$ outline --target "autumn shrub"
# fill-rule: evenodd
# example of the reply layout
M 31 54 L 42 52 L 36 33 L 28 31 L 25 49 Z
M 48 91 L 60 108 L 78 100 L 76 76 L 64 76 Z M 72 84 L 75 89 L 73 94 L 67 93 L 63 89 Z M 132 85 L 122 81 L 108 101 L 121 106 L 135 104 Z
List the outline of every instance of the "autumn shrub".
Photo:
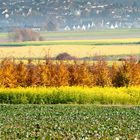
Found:
M 25 64 L 21 61 L 18 65 L 17 63 L 16 70 L 17 72 L 16 73 L 17 75 L 16 76 L 18 85 L 22 87 L 26 87 L 27 83 L 26 85 L 27 72 L 27 68 Z
M 37 86 L 39 82 L 39 75 L 40 75 L 36 65 L 34 65 L 29 59 L 27 66 L 26 64 L 27 69 L 26 73 L 27 71 L 26 82 L 27 86 Z
M 109 66 L 106 64 L 108 63 L 103 60 L 99 60 L 94 66 L 93 64 L 92 75 L 94 76 L 93 83 L 95 83 L 95 85 L 104 87 L 107 86 L 111 86 L 112 85 L 111 80 Z
M 112 84 L 114 84 L 115 78 L 117 75 L 118 68 L 119 68 L 117 64 L 116 63 L 115 61 L 110 68 L 110 75 L 112 82 Z
M 73 64 L 69 65 L 69 73 L 70 77 L 69 82 L 70 86 L 75 86 L 73 85 L 80 86 L 91 86 L 92 80 L 92 75 L 89 70 L 88 64 L 85 63 L 85 62 L 81 64 L 78 64 L 77 60 L 76 62 L 75 60 L 74 65 Z
M 130 70 L 129 73 L 131 74 L 129 75 L 130 81 L 129 86 L 131 86 L 140 85 L 140 64 L 138 63 L 136 62 L 138 61 L 136 61 L 132 59 L 133 60 L 127 61 L 127 62 L 129 66 Z
M 56 67 L 56 80 L 55 78 L 56 82 L 56 85 L 54 86 L 68 86 L 69 84 L 69 73 L 67 65 L 63 62 L 61 60 L 60 64 L 57 64 Z
M 122 64 L 118 69 L 116 73 L 116 75 L 114 75 L 113 82 L 114 86 L 119 87 L 124 86 L 128 87 L 129 86 L 133 86 L 140 85 L 140 67 L 139 63 L 136 63 L 138 62 L 132 59 L 130 59 L 130 60 L 122 62 Z
M 51 84 L 51 73 L 48 65 L 46 64 L 39 64 L 37 70 L 39 74 L 38 76 L 39 80 L 39 85 L 42 86 L 50 86 Z
M 6 58 L 8 59 L 3 59 L 0 63 L 0 87 L 37 87 L 41 86 L 50 87 L 71 86 L 86 86 L 90 87 L 97 86 L 106 87 L 110 86 L 119 87 L 127 86 L 125 87 L 132 86 L 140 86 L 140 63 L 134 60 L 125 61 L 121 64 L 116 66 L 115 62 L 112 66 L 109 66 L 107 62 L 102 60 L 99 60 L 98 62 L 91 64 L 93 65 L 86 63 L 88 62 L 82 62 L 82 63 L 78 61 L 70 62 L 58 61 L 48 60 L 44 63 L 39 62 L 41 63 L 34 64 L 30 58 L 27 63 L 22 62 L 15 62 L 14 60 L 10 59 Z
M 58 85 L 57 80 L 57 64 L 54 64 L 52 61 L 48 63 L 50 74 L 50 86 L 54 86 L 53 87 Z
M 72 64 L 70 64 L 68 69 L 69 69 L 70 78 L 69 81 L 69 85 L 71 86 L 76 85 L 76 87 L 79 83 L 79 78 L 78 67 L 79 67 L 77 63 L 76 62 L 75 60 L 74 65 Z
M 1 61 L 0 66 L 0 85 L 4 87 L 16 87 L 18 85 L 17 76 L 16 65 L 12 60 L 8 59 L 5 59 Z
M 93 78 L 92 74 L 90 73 L 89 66 L 86 62 L 83 62 L 79 67 L 78 71 L 79 75 L 78 79 L 79 77 L 79 86 L 92 86 L 92 82 Z

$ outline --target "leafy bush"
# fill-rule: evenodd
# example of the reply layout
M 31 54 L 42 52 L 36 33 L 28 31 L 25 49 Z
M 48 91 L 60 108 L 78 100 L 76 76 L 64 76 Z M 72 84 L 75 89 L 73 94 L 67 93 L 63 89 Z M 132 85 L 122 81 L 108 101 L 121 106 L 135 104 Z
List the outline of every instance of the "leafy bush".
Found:
M 107 64 L 104 60 L 99 60 L 95 66 L 94 64 L 92 71 L 94 78 L 95 85 L 104 87 L 107 86 L 111 86 L 111 81 L 110 72 L 109 68 Z
M 118 87 L 125 86 L 133 86 L 140 85 L 140 67 L 139 63 L 135 62 L 135 60 L 131 59 L 129 60 L 131 61 L 124 61 L 121 66 L 120 66 L 116 72 L 116 76 L 115 74 L 113 81 L 114 86 Z
M 86 63 L 85 62 L 81 64 L 78 64 L 76 61 L 74 65 L 69 65 L 69 70 L 68 68 L 70 77 L 69 81 L 69 85 L 72 86 L 92 86 L 92 79 L 93 81 L 92 77 L 92 73 L 90 73 L 89 65 Z
M 65 53 L 60 53 L 60 54 L 56 56 L 56 60 L 76 60 L 76 57 L 69 55 L 71 54 Z
M 9 59 L 3 59 L 5 60 L 1 61 L 0 74 L 0 80 L 1 78 L 0 82 L 0 86 L 9 87 L 16 87 L 18 83 L 17 84 L 18 80 L 17 82 L 17 77 L 16 64 L 12 61 Z

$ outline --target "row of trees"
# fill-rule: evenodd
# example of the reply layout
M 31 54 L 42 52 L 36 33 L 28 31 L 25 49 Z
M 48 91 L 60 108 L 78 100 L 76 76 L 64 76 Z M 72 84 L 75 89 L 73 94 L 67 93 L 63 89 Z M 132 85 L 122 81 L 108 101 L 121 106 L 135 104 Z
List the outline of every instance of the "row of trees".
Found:
M 140 85 L 140 63 L 137 62 L 133 60 L 127 61 L 125 61 L 118 65 L 115 62 L 112 66 L 108 66 L 107 62 L 100 60 L 97 62 L 92 64 L 92 65 L 85 62 L 79 63 L 81 62 L 75 61 L 73 62 L 75 63 L 62 62 L 64 61 L 55 62 L 48 60 L 44 63 L 33 64 L 31 60 L 26 64 L 22 62 L 18 63 L 13 61 L 9 59 L 5 59 L 1 61 L 0 66 L 0 86 L 3 87 L 14 87 L 43 86 L 57 86 L 55 87 L 62 86 L 90 86 L 88 87 L 97 86 L 103 86 L 101 87 L 110 86 L 120 87 L 123 86 L 136 86 Z

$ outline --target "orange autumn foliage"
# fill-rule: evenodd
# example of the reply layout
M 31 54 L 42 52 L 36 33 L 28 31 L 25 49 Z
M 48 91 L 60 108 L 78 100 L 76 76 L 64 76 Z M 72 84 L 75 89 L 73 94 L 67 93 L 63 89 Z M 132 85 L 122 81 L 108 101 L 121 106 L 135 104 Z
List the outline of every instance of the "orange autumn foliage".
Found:
M 91 87 L 96 86 L 103 86 L 101 87 L 110 86 L 120 87 L 123 86 L 140 86 L 140 63 L 132 59 L 125 61 L 120 65 L 116 65 L 115 63 L 111 66 L 108 65 L 106 61 L 100 60 L 96 63 L 93 63 L 93 65 L 89 64 L 86 62 L 81 63 L 75 60 L 74 64 L 62 61 L 55 62 L 51 61 L 46 61 L 46 63 L 42 63 L 34 64 L 29 60 L 27 64 L 23 63 L 22 61 L 18 63 L 13 60 L 9 59 L 3 59 L 0 63 L 0 86 L 3 87 L 9 87 L 11 88 L 15 87 L 46 86 L 53 86 L 57 87 L 64 86 L 87 86 Z

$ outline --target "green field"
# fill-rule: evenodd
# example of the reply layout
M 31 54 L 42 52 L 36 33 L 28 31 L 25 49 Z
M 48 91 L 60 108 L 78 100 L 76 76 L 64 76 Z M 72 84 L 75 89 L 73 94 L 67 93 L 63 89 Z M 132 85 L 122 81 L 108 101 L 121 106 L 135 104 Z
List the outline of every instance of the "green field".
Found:
M 7 33 L 0 33 L 0 38 L 5 38 L 9 35 Z
M 100 30 L 84 31 L 85 32 L 80 31 L 72 32 L 74 31 L 68 32 L 53 32 L 41 31 L 41 33 L 40 31 L 41 37 L 42 35 L 45 40 L 84 40 L 87 39 L 85 40 L 93 39 L 91 40 L 96 39 L 94 40 L 98 39 L 102 39 L 119 38 L 139 38 L 140 34 L 140 29 L 114 29 L 116 30 L 107 29 L 105 30 Z M 0 39 L 7 38 L 8 38 L 8 33 L 0 33 Z
M 85 87 L 47 87 L 49 88 L 44 87 L 40 87 L 34 88 L 29 87 L 27 88 L 0 88 L 0 103 L 5 104 L 54 104 L 60 104 L 58 103 L 65 104 L 99 104 L 122 105 L 140 105 L 140 87 L 130 87 L 128 88 L 124 87 L 120 88 L 106 87 L 107 88 L 95 87 L 91 88 Z
M 11 140 L 15 139 L 17 140 L 21 139 L 38 140 L 59 140 L 63 139 L 67 140 L 71 139 L 82 140 L 95 140 L 93 139 L 115 140 L 119 139 L 124 140 L 129 140 L 140 139 L 140 127 L 139 123 L 140 113 L 140 107 L 132 107 L 128 106 L 124 107 L 118 106 L 114 107 L 106 106 L 80 105 L 22 105 L 0 105 L 0 139 L 5 140 Z
M 41 34 L 45 39 L 50 40 L 77 40 L 80 39 L 78 40 L 83 40 L 87 39 L 85 40 L 92 39 L 94 40 L 99 39 L 103 39 L 118 38 L 118 39 L 121 38 L 139 38 L 140 34 L 140 29 L 116 29 L 114 30 L 108 29 L 104 30 L 97 30 L 82 32 L 83 31 L 71 32 L 73 31 L 69 32 L 41 32 Z

